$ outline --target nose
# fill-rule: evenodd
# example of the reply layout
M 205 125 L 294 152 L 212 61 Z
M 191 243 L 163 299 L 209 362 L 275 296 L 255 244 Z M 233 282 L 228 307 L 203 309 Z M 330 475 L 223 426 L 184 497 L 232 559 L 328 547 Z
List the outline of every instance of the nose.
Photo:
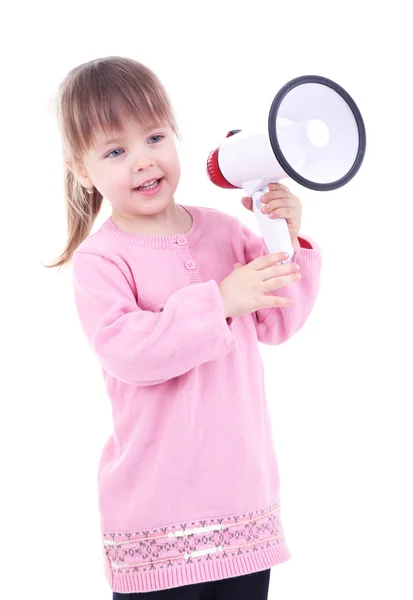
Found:
M 132 172 L 137 172 L 141 170 L 147 169 L 153 166 L 153 159 L 144 156 L 140 156 L 135 159 L 132 170 L 134 171 Z

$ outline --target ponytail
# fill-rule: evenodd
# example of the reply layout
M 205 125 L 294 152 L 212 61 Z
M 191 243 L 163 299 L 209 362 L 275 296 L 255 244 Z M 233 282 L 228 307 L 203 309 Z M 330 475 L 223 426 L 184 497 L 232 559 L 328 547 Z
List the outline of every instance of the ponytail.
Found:
M 47 268 L 62 267 L 70 263 L 75 250 L 81 243 L 85 239 L 90 235 L 92 228 L 101 208 L 103 197 L 99 191 L 94 187 L 90 192 L 79 183 L 71 170 L 65 165 L 66 172 L 64 179 L 64 190 L 66 202 L 66 207 L 67 229 L 68 237 L 65 249 L 59 257 L 52 263 L 42 265 Z

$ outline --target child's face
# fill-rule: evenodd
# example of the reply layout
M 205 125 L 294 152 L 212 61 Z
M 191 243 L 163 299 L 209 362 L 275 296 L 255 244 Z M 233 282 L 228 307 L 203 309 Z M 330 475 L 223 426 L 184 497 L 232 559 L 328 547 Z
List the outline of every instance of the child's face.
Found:
M 180 166 L 172 129 L 167 126 L 147 130 L 136 122 L 128 122 L 120 135 L 106 136 L 102 130 L 96 136 L 95 145 L 84 158 L 84 165 L 87 176 L 87 187 L 94 185 L 118 213 L 128 215 L 150 215 L 162 211 L 172 200 L 179 181 L 180 173 Z M 153 195 L 141 193 L 135 188 L 150 180 L 163 178 L 159 191 Z

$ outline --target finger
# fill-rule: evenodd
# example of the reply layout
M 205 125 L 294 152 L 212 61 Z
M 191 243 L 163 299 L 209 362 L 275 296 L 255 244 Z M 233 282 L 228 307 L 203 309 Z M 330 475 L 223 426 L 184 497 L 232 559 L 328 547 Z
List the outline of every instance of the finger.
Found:
M 279 190 L 277 191 L 271 191 L 266 194 L 260 197 L 260 201 L 265 204 L 271 201 L 271 200 L 287 198 L 291 199 L 295 196 L 289 192 L 287 192 L 283 190 Z
M 291 198 L 284 198 L 282 199 L 278 199 L 269 201 L 268 203 L 264 203 L 264 204 L 261 208 L 261 212 L 267 213 L 278 208 L 292 208 L 296 209 L 297 208 L 294 202 Z
M 260 270 L 273 265 L 281 262 L 285 260 L 289 257 L 288 253 L 280 252 L 278 253 L 265 255 L 251 261 L 247 266 L 252 268 L 255 270 Z
M 301 274 L 296 272 L 282 276 L 274 277 L 263 282 L 263 288 L 264 292 L 268 292 L 274 290 L 279 289 L 288 285 L 295 283 L 301 279 Z
M 270 191 L 271 190 L 283 189 L 289 191 L 289 188 L 285 185 L 278 182 L 274 183 L 270 183 L 268 186 Z
M 268 214 L 269 217 L 273 219 L 278 218 L 291 219 L 296 216 L 297 213 L 296 213 L 295 209 L 291 208 L 280 208 L 282 209 L 277 209 L 269 213 Z
M 281 264 L 274 266 L 268 267 L 259 271 L 263 282 L 274 278 L 300 272 L 300 266 L 296 263 L 287 263 L 285 264 Z
M 293 300 L 290 298 L 279 296 L 270 295 L 266 296 L 264 294 L 262 303 L 261 308 L 286 307 L 293 304 Z
M 242 203 L 244 207 L 251 211 L 252 211 L 252 198 L 250 197 L 243 197 L 241 200 Z

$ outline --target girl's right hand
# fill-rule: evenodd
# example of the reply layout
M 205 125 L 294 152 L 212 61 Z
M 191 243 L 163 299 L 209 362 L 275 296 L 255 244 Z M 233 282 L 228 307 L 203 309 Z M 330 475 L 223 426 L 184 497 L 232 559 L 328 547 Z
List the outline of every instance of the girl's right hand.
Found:
M 285 307 L 292 303 L 292 299 L 270 295 L 266 295 L 267 293 L 298 281 L 301 277 L 299 264 L 294 263 L 278 264 L 287 257 L 283 253 L 276 253 L 263 256 L 256 259 L 243 267 L 237 263 L 233 272 L 221 282 L 219 286 L 226 318 L 239 316 L 262 309 L 274 307 Z

